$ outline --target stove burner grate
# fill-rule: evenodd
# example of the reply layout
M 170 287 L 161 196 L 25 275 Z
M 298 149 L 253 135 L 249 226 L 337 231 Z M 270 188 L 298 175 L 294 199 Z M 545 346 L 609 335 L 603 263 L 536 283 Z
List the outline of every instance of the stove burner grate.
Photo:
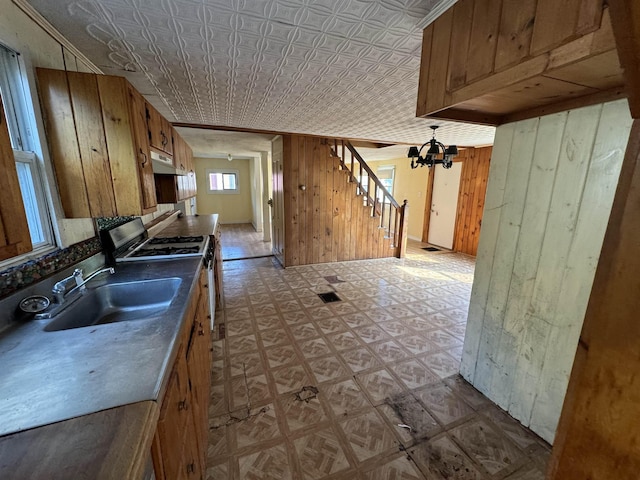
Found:
M 178 236 L 176 237 L 156 237 L 149 240 L 148 244 L 162 244 L 185 243 L 198 243 L 204 240 L 204 236 Z
M 168 255 L 177 255 L 194 254 L 199 252 L 199 247 L 165 247 L 167 248 L 145 249 L 141 249 L 131 254 L 131 257 L 140 257 Z

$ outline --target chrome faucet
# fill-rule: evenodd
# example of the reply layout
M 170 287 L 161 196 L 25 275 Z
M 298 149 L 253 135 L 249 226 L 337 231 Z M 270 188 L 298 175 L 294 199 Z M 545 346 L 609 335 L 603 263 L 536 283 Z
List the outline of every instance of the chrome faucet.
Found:
M 55 303 L 62 304 L 67 293 L 67 286 L 71 281 L 75 281 L 76 287 L 80 285 L 83 281 L 82 277 L 83 273 L 82 269 L 75 269 L 72 275 L 61 280 L 54 284 L 52 291 Z
M 111 267 L 105 268 L 96 271 L 90 275 L 85 279 L 83 279 L 83 273 L 82 269 L 75 269 L 72 275 L 61 280 L 53 286 L 52 293 L 57 304 L 62 304 L 67 296 L 76 291 L 82 291 L 86 289 L 86 284 L 96 276 L 102 273 L 108 272 L 111 274 L 115 274 L 115 269 Z M 67 290 L 68 285 L 72 280 L 75 281 L 75 286 L 68 291 Z

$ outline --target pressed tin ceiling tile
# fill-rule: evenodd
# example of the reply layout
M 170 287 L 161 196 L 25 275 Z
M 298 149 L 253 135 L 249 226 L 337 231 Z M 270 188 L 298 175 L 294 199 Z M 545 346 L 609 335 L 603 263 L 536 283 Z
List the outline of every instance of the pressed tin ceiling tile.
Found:
M 490 127 L 415 118 L 422 35 L 419 25 L 439 0 L 71 0 L 27 0 L 32 5 L 105 73 L 125 76 L 171 121 L 368 139 L 390 142 L 422 143 L 430 138 L 429 124 L 439 124 L 438 139 L 444 142 L 468 145 L 492 144 L 494 128 Z

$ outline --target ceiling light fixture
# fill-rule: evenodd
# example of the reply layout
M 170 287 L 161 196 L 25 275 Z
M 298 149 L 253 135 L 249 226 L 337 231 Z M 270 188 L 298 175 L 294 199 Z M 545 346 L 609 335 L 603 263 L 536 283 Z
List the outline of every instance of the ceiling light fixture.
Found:
M 233 157 L 231 153 L 229 153 L 227 158 L 230 163 L 233 159 Z
M 452 167 L 453 159 L 458 153 L 457 145 L 452 145 L 448 147 L 435 139 L 435 131 L 440 127 L 435 125 L 429 126 L 433 131 L 432 139 L 425 143 L 418 149 L 418 147 L 410 147 L 408 153 L 407 157 L 412 159 L 411 162 L 411 168 L 414 169 L 420 166 L 426 166 L 431 167 L 438 164 L 442 164 L 443 168 L 448 169 Z M 421 156 L 422 150 L 429 144 L 429 148 L 424 157 Z M 441 154 L 442 154 L 442 158 L 435 158 Z

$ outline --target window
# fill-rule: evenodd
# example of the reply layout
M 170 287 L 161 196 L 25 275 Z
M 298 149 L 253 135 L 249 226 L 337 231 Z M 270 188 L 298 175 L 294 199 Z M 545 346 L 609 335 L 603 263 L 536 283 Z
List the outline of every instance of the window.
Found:
M 383 186 L 384 186 L 391 196 L 393 196 L 393 187 L 395 170 L 395 166 L 383 166 L 378 168 L 377 175 L 379 179 Z M 383 194 L 379 190 L 378 195 L 380 201 L 382 200 Z
M 208 193 L 239 193 L 238 176 L 238 170 L 207 170 L 208 183 L 207 188 Z
M 32 242 L 34 250 L 39 248 L 53 245 L 53 233 L 51 217 L 47 202 L 47 197 L 41 163 L 36 154 L 36 143 L 33 110 L 29 100 L 26 75 L 18 53 L 0 45 L 0 92 L 5 112 L 8 129 L 16 163 L 16 168 Z

